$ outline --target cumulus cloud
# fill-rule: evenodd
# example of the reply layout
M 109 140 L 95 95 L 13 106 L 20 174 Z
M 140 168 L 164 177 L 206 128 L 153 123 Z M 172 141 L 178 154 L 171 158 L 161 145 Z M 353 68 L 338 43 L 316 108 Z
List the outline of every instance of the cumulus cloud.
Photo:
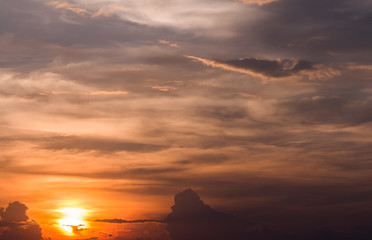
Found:
M 167 217 L 165 221 L 172 240 L 186 240 L 190 239 L 201 240 L 222 240 L 235 239 L 237 240 L 244 239 L 244 225 L 235 216 L 215 211 L 201 200 L 197 193 L 190 189 L 187 189 L 175 195 L 175 204 L 172 208 L 172 212 Z
M 28 221 L 29 218 L 26 214 L 27 206 L 17 201 L 16 202 L 10 203 L 6 209 L 0 208 L 0 213 L 1 219 L 0 224 L 0 230 L 4 230 L 0 234 L 0 240 L 43 240 L 41 231 L 41 227 L 34 221 Z M 1 229 L 2 227 L 6 229 Z
M 271 194 L 276 197 L 285 196 L 287 191 L 292 193 L 296 192 L 308 199 L 302 199 L 297 196 L 291 196 L 291 200 L 287 203 L 289 207 L 279 211 L 284 206 L 274 206 L 263 208 L 265 204 L 253 206 L 249 212 L 250 216 L 248 221 L 244 221 L 240 220 L 233 215 L 216 211 L 202 201 L 197 193 L 191 189 L 187 189 L 175 195 L 175 204 L 172 208 L 172 212 L 163 220 L 146 219 L 142 220 L 107 219 L 95 220 L 99 222 L 118 224 L 133 224 L 144 229 L 153 227 L 153 225 L 146 225 L 146 223 L 165 223 L 171 240 L 195 239 L 212 240 L 238 239 L 247 240 L 261 240 L 280 239 L 297 240 L 320 239 L 348 240 L 357 239 L 368 239 L 372 234 L 369 225 L 358 225 L 352 228 L 346 233 L 339 229 L 335 229 L 328 227 L 324 227 L 324 221 L 317 218 L 318 224 L 312 224 L 313 229 L 303 232 L 298 230 L 283 230 L 274 225 L 262 222 L 262 216 L 271 212 L 283 221 L 288 221 L 284 216 L 283 220 L 280 215 L 292 214 L 294 210 L 300 216 L 309 218 L 306 224 L 315 217 L 309 213 L 306 215 L 290 208 L 296 207 L 291 203 L 295 198 L 300 203 L 310 207 L 321 202 L 328 204 L 336 204 L 333 200 L 327 198 L 324 193 L 332 189 L 333 198 L 341 199 L 338 203 L 341 207 L 345 203 L 350 201 L 351 195 L 345 196 L 345 187 L 340 187 L 334 186 L 330 188 L 319 186 L 308 186 L 285 183 L 279 181 L 262 182 L 263 188 L 252 188 L 248 189 L 249 194 L 258 194 L 262 199 L 262 194 Z M 150 236 L 144 239 L 170 239 L 166 235 L 157 233 L 159 237 L 155 238 Z M 132 239 L 131 237 L 125 236 L 118 236 L 114 239 Z M 274 200 L 275 203 L 283 204 L 282 200 Z M 250 183 L 254 185 L 256 180 L 251 178 Z M 326 199 L 319 201 L 318 196 L 322 196 Z M 358 192 L 352 195 L 358 195 Z M 221 194 L 217 197 L 223 197 Z
M 16 201 L 17 202 L 10 203 L 4 212 L 4 210 L 2 207 L 0 210 L 0 215 L 3 221 L 12 222 L 28 221 L 28 216 L 26 215 L 26 211 L 28 208 L 23 204 Z

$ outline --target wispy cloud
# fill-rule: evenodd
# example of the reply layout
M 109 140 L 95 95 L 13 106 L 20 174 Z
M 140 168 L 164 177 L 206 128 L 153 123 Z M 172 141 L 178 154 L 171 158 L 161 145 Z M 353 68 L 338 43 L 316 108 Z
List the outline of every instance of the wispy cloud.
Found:
M 109 9 L 109 10 L 101 8 L 96 11 L 90 11 L 86 9 L 79 7 L 75 4 L 69 2 L 61 1 L 50 1 L 45 3 L 47 4 L 45 5 L 51 6 L 57 9 L 61 9 L 70 11 L 76 14 L 82 15 L 86 15 L 91 17 L 108 16 L 112 14 L 114 9 Z
M 257 4 L 261 6 L 262 5 L 267 4 L 278 0 L 238 0 L 241 2 L 248 4 Z

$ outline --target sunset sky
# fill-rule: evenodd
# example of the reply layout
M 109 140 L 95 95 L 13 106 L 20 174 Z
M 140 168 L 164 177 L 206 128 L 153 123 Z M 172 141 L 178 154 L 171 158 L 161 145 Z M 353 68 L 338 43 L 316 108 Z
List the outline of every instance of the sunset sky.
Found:
M 67 0 L 0 0 L 0 207 L 5 208 L 15 200 L 28 206 L 27 216 L 41 226 L 43 237 L 55 240 L 89 239 L 94 240 L 169 240 L 165 224 L 160 222 L 132 223 L 97 222 L 96 219 L 123 219 L 128 221 L 145 219 L 162 220 L 170 213 L 176 193 L 191 188 L 199 194 L 205 203 L 220 211 L 233 214 L 251 225 L 264 224 L 287 231 L 297 231 L 332 226 L 338 227 L 371 224 L 372 202 L 372 1 L 367 0 Z M 0 233 L 10 226 L 0 222 Z

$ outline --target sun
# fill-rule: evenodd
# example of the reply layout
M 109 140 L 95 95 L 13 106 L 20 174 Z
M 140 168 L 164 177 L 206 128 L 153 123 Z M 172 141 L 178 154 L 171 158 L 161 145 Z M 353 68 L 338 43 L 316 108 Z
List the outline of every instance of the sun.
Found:
M 84 218 L 85 216 L 87 211 L 85 209 L 79 208 L 64 208 L 57 210 L 57 211 L 63 214 L 63 218 L 59 219 L 58 221 L 59 227 L 63 230 L 65 234 L 69 235 L 73 235 L 78 233 L 87 227 L 87 224 L 85 220 L 84 222 Z

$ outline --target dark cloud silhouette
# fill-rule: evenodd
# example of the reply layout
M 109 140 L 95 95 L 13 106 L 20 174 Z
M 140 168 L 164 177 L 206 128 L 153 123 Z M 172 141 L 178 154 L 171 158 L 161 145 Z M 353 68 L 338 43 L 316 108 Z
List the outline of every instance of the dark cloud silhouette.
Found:
M 248 190 L 258 198 L 271 193 L 279 197 L 271 202 L 269 207 L 267 203 L 263 203 L 262 206 L 254 206 L 248 211 L 249 216 L 241 219 L 239 219 L 233 215 L 214 210 L 200 199 L 199 195 L 191 189 L 187 189 L 175 195 L 175 204 L 172 208 L 172 212 L 163 220 L 146 219 L 140 220 L 106 219 L 95 220 L 99 222 L 119 224 L 132 224 L 143 229 L 154 227 L 146 224 L 157 223 L 165 223 L 171 240 L 187 240 L 191 239 L 216 240 L 234 239 L 249 240 L 366 240 L 371 238 L 372 234 L 372 229 L 370 225 L 363 225 L 358 222 L 358 218 L 362 217 L 368 220 L 368 213 L 364 216 L 359 216 L 356 214 L 349 214 L 343 215 L 337 210 L 331 211 L 333 218 L 321 220 L 320 211 L 327 211 L 328 208 L 335 203 L 334 199 L 326 200 L 322 199 L 314 205 L 314 200 L 318 201 L 317 196 L 323 196 L 331 188 L 323 188 L 319 186 L 303 189 L 299 186 L 296 190 L 292 189 L 288 192 L 299 192 L 299 195 L 304 196 L 310 200 L 308 201 L 304 200 L 295 196 L 290 197 L 288 204 L 288 208 L 282 209 L 285 211 L 278 211 L 283 202 L 278 195 L 286 195 L 286 188 L 280 184 L 271 186 L 266 184 L 262 189 Z M 335 198 L 343 199 L 338 203 L 344 210 L 348 211 L 345 207 L 358 198 L 368 198 L 368 196 L 348 196 L 340 195 L 336 193 Z M 297 220 L 306 222 L 306 226 L 297 225 L 295 228 L 283 228 L 293 216 Z M 309 211 L 314 211 L 318 218 L 313 219 L 314 215 L 304 213 L 300 211 L 301 207 L 298 205 L 293 205 L 294 201 L 303 204 L 302 207 L 306 206 L 310 207 Z M 148 238 L 163 240 L 169 239 L 165 234 L 158 234 L 159 238 Z M 260 215 L 267 215 L 268 212 L 272 212 L 269 219 L 260 218 Z M 338 187 L 340 192 L 351 192 L 347 189 Z M 319 203 L 325 204 L 324 208 L 317 208 Z M 124 236 L 115 239 L 133 239 Z M 294 212 L 291 208 L 297 209 Z M 275 218 L 279 221 L 275 223 Z M 332 188 L 337 189 L 336 185 Z
M 190 189 L 187 189 L 175 195 L 175 204 L 172 208 L 172 212 L 166 217 L 167 229 L 171 235 L 172 240 L 187 240 L 191 239 L 198 240 L 224 240 L 233 239 L 237 240 L 244 239 L 244 225 L 235 216 L 215 211 L 201 200 L 197 193 Z
M 21 227 L 13 227 L 6 230 L 0 236 L 0 240 L 42 240 L 41 227 L 36 223 L 30 223 L 26 225 Z
M 90 237 L 92 238 L 78 239 L 73 239 L 76 240 L 97 240 L 100 238 L 96 237 Z
M 311 227 L 304 231 L 288 231 L 282 230 L 277 226 L 271 226 L 264 224 L 250 223 L 239 220 L 234 216 L 213 210 L 210 206 L 206 205 L 194 191 L 189 188 L 175 195 L 175 204 L 172 208 L 172 212 L 167 217 L 165 221 L 172 240 L 186 240 L 190 239 L 217 240 L 233 239 L 256 240 L 348 240 L 366 240 L 371 238 L 372 234 L 372 228 L 368 225 L 358 225 L 347 231 L 343 231 L 343 229 L 335 229 L 327 227 L 321 227 L 311 231 Z
M 6 209 L 0 208 L 0 216 L 3 221 L 10 222 L 15 222 L 26 221 L 28 220 L 28 216 L 26 214 L 27 209 L 28 209 L 26 205 L 22 204 L 17 201 L 16 202 L 10 203 Z
M 136 220 L 132 220 L 114 219 L 98 219 L 94 221 L 98 222 L 115 223 L 121 224 L 124 223 L 165 223 L 165 221 L 163 220 L 145 219 Z
M 290 59 L 278 60 L 271 60 L 251 58 L 245 58 L 241 59 L 237 59 L 225 61 L 221 61 L 222 63 L 239 68 L 251 70 L 257 73 L 260 73 L 267 76 L 274 77 L 285 77 L 290 76 L 301 71 L 308 70 L 314 70 L 314 66 L 311 62 L 303 60 L 294 60 Z
M 0 208 L 0 214 L 1 218 L 0 225 L 0 240 L 42 240 L 42 230 L 38 223 L 34 221 L 28 221 L 29 218 L 26 214 L 27 206 L 17 201 L 16 202 L 10 203 L 6 209 Z

